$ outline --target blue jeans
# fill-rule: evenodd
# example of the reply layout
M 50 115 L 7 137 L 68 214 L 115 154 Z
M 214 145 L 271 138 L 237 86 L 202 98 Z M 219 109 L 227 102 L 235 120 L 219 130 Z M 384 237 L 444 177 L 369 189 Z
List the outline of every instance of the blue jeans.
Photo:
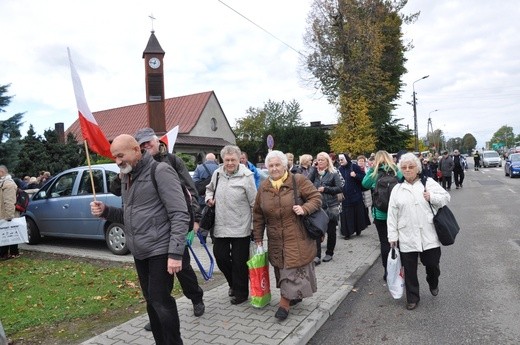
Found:
M 164 254 L 141 260 L 134 258 L 134 260 L 142 291 L 147 304 L 147 310 L 151 326 L 154 339 L 157 345 L 183 345 L 180 332 L 180 322 L 175 299 L 171 295 L 173 287 L 174 277 L 167 272 L 167 265 L 168 255 Z

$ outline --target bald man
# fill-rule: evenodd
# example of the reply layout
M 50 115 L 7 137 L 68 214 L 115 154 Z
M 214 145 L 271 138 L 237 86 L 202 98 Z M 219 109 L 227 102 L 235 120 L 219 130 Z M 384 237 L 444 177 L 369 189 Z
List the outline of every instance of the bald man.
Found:
M 185 237 L 188 231 L 190 219 L 178 175 L 169 164 L 156 162 L 148 152 L 142 152 L 138 143 L 132 135 L 122 134 L 114 139 L 111 145 L 111 151 L 122 174 L 121 191 L 124 207 L 120 208 L 108 206 L 99 201 L 92 201 L 91 210 L 93 215 L 124 224 L 127 244 L 133 256 L 142 291 L 146 301 L 153 335 L 157 344 L 182 344 L 179 317 L 175 300 L 171 295 L 174 273 L 178 273 L 182 268 L 182 259 L 185 248 Z M 152 165 L 156 165 L 155 176 L 157 191 L 153 184 L 151 175 Z M 156 197 L 159 192 L 160 198 Z

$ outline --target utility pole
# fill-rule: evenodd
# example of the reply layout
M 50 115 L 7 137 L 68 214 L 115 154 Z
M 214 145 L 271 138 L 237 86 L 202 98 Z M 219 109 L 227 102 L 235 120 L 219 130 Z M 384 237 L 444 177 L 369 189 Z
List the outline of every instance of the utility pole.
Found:
M 426 75 L 412 83 L 413 93 L 413 102 L 414 122 L 414 128 L 415 144 L 414 149 L 415 147 L 415 152 L 418 152 L 418 132 L 417 119 L 416 100 L 416 95 L 414 87 L 414 84 L 419 81 L 425 79 L 429 77 L 429 75 Z

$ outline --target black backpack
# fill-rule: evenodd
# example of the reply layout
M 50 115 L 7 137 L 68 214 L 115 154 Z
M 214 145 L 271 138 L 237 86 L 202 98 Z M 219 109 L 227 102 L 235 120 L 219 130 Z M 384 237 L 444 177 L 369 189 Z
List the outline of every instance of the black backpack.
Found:
M 27 192 L 26 192 L 20 188 L 17 188 L 16 199 L 15 208 L 21 213 L 25 212 L 27 208 L 30 198 L 30 197 Z
M 200 180 L 194 183 L 197 191 L 199 195 L 204 196 L 206 192 L 206 187 L 211 181 L 212 175 L 204 162 L 202 165 L 206 171 L 208 175 L 209 176 L 204 179 Z
M 189 231 L 193 229 L 194 223 L 194 214 L 191 201 L 191 195 L 186 187 L 181 183 L 181 188 L 183 192 L 188 212 L 190 215 Z M 155 176 L 156 167 L 160 163 L 158 162 L 154 160 L 154 161 L 151 168 L 151 174 L 152 182 L 157 193 L 159 195 L 158 191 L 157 182 Z
M 399 182 L 392 169 L 388 171 L 381 171 L 378 175 L 372 198 L 373 200 L 373 206 L 380 210 L 380 211 L 387 212 L 389 203 L 390 195 L 392 190 Z

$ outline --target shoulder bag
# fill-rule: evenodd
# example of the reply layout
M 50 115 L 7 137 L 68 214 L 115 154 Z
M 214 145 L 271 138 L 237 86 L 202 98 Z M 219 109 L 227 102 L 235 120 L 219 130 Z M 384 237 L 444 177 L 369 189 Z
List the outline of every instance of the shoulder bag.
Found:
M 440 243 L 445 246 L 451 245 L 455 242 L 455 238 L 459 232 L 460 228 L 456 220 L 454 215 L 450 209 L 446 206 L 439 208 L 436 215 L 430 202 L 429 201 L 429 205 L 433 215 L 433 221 Z M 422 182 L 425 187 L 426 192 L 426 179 L 422 179 Z
M 204 230 L 210 231 L 210 235 L 212 235 L 215 221 L 215 206 L 211 207 L 210 208 L 207 204 L 203 209 L 201 214 L 201 218 L 199 224 L 200 228 Z M 216 182 L 213 197 L 213 201 L 215 198 L 216 193 L 218 185 L 219 177 L 219 172 L 217 172 Z
M 323 238 L 322 237 L 326 234 L 329 220 L 329 217 L 325 211 L 321 207 L 316 211 L 303 217 L 303 223 L 309 237 L 314 240 Z M 294 175 L 292 175 L 293 189 L 294 197 L 294 201 L 295 205 L 299 205 L 298 199 L 297 188 L 296 180 Z

